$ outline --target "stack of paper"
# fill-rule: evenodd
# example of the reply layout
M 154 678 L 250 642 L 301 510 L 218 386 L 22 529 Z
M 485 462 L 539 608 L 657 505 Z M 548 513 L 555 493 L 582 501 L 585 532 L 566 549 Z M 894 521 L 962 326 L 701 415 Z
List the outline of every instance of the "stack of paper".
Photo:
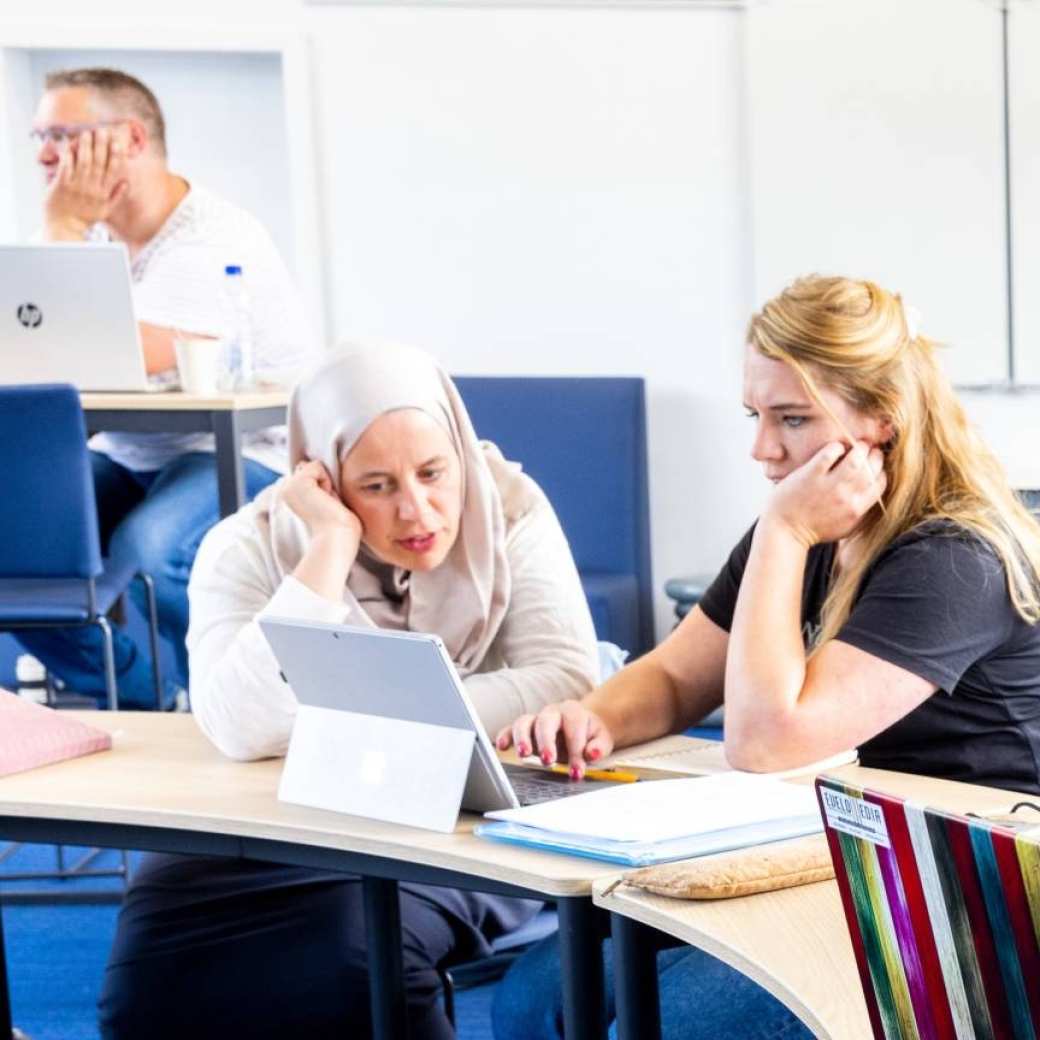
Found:
M 722 741 L 693 738 L 681 734 L 661 738 L 618 751 L 601 762 L 596 764 L 596 768 L 635 768 L 643 772 L 647 771 L 704 776 L 734 771 L 726 760 Z M 849 750 L 803 766 L 761 775 L 782 778 L 813 775 L 857 761 L 857 751 Z
M 499 822 L 478 825 L 476 831 L 480 836 L 631 865 L 643 865 L 693 857 L 823 831 L 813 788 L 788 784 L 769 777 L 733 772 L 714 776 L 623 784 L 596 791 L 521 808 L 487 813 L 488 817 Z
M 70 758 L 110 748 L 112 741 L 109 733 L 63 715 L 55 710 L 27 701 L 12 693 L 0 689 L 0 777 Z

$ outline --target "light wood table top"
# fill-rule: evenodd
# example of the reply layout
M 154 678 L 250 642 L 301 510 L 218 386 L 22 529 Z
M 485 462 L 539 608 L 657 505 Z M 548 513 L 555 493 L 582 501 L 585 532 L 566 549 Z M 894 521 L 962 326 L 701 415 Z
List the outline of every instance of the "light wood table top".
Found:
M 69 714 L 113 733 L 113 749 L 0 779 L 0 817 L 31 817 L 44 820 L 83 821 L 237 836 L 359 853 L 434 867 L 526 888 L 549 897 L 587 896 L 595 879 L 616 874 L 617 867 L 583 859 L 500 844 L 474 837 L 471 830 L 480 817 L 464 813 L 453 835 L 438 833 L 278 802 L 276 795 L 283 759 L 244 763 L 227 760 L 206 739 L 189 714 L 84 711 Z
M 834 1040 L 867 1040 L 872 1034 L 836 881 L 829 881 L 745 897 L 717 900 L 682 900 L 659 896 L 623 883 L 605 895 L 612 883 L 602 879 L 593 886 L 594 904 L 646 924 L 715 956 L 756 981 L 800 1017 L 817 1036 Z M 1007 811 L 1017 798 L 1012 792 L 848 765 L 826 773 L 848 782 L 897 794 L 936 807 L 962 813 Z
M 237 411 L 288 405 L 289 391 L 281 388 L 240 393 L 231 393 L 208 396 L 191 395 L 180 391 L 164 391 L 151 393 L 107 392 L 85 392 L 80 394 L 81 405 L 85 410 L 150 411 Z

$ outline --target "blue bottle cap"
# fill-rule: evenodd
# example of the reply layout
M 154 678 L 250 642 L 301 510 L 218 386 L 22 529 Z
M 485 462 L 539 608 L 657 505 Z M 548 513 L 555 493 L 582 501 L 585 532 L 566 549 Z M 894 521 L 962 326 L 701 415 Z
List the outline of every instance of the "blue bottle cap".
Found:
M 225 275 L 242 275 L 242 270 L 241 266 L 237 265 L 227 265 L 225 268 Z

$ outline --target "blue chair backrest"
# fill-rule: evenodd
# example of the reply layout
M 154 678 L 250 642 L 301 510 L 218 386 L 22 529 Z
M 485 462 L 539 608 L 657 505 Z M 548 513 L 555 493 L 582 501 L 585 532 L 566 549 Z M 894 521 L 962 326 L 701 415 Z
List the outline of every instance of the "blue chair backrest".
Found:
M 496 443 L 506 457 L 520 462 L 546 493 L 558 515 L 581 573 L 635 574 L 639 589 L 639 647 L 627 647 L 641 653 L 654 643 L 644 380 L 640 378 L 600 377 L 490 377 L 462 376 L 453 378 L 469 411 L 478 436 Z
M 78 393 L 71 385 L 0 386 L 0 463 L 5 501 L 0 529 L 0 578 L 93 578 L 102 572 L 93 479 L 86 442 L 86 430 Z

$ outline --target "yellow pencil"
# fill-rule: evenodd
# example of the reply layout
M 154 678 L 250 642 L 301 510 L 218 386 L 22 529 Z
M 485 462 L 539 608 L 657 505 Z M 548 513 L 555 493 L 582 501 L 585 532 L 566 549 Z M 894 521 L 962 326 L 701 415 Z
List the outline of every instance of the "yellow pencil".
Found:
M 629 783 L 638 781 L 640 777 L 634 773 L 622 770 L 617 770 L 609 769 L 586 769 L 584 773 L 584 779 Z M 547 767 L 553 772 L 565 775 L 570 775 L 570 766 L 558 763 Z

